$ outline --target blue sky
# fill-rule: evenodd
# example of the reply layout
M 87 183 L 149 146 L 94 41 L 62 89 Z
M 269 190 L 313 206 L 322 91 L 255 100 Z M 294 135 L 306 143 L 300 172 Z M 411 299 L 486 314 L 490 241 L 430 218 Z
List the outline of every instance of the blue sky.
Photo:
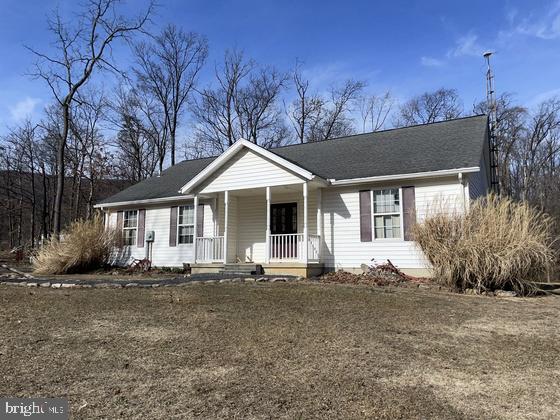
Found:
M 514 93 L 518 103 L 531 107 L 541 100 L 560 93 L 560 1 L 420 1 L 416 2 L 394 1 L 273 1 L 261 0 L 217 1 L 161 0 L 151 29 L 170 22 L 208 36 L 210 55 L 202 82 L 206 84 L 215 62 L 219 61 L 226 48 L 238 47 L 260 63 L 273 65 L 282 70 L 289 70 L 297 59 L 301 60 L 314 89 L 319 91 L 348 78 L 366 80 L 370 92 L 380 92 L 389 89 L 398 100 L 441 87 L 456 88 L 462 96 L 466 109 L 485 96 L 485 66 L 481 54 L 485 50 L 496 51 L 493 60 L 498 94 L 505 91 Z M 25 73 L 31 69 L 33 58 L 23 45 L 29 45 L 42 51 L 48 51 L 50 45 L 44 16 L 58 6 L 64 15 L 71 16 L 80 1 L 28 0 L 2 0 L 0 19 L 0 132 L 28 116 L 37 118 L 49 100 L 49 93 L 41 82 L 30 79 Z M 122 48 L 115 58 L 122 67 L 126 67 L 129 56 Z M 125 7 L 132 13 L 144 4 L 141 0 L 129 0 Z

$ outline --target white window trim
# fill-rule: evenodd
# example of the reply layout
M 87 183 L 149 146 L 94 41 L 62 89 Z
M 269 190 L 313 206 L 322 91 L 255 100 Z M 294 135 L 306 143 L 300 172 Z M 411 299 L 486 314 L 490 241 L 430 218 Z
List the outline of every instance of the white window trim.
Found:
M 193 212 L 193 217 L 194 219 L 194 204 L 185 204 L 178 206 L 177 213 L 177 246 L 193 246 L 194 242 L 196 239 L 194 236 L 194 226 L 197 221 L 193 220 L 193 224 L 179 224 L 179 219 L 182 207 L 191 207 Z M 180 243 L 180 227 L 184 227 L 185 226 L 192 226 L 193 228 L 193 241 L 189 243 L 188 242 L 184 243 Z
M 123 213 L 123 229 L 122 227 L 123 233 L 122 232 L 123 237 L 123 241 L 124 243 L 125 237 L 124 232 L 130 230 L 136 230 L 134 244 L 123 244 L 124 246 L 131 247 L 137 246 L 138 242 L 138 219 L 139 213 L 138 209 L 130 209 L 128 210 L 124 210 Z M 128 212 L 136 212 L 136 226 L 132 227 L 127 227 L 125 226 L 126 218 L 126 213 Z
M 374 188 L 370 189 L 370 197 L 371 219 L 372 239 L 373 241 L 392 242 L 397 242 L 404 241 L 403 211 L 402 191 L 402 187 L 398 187 L 399 195 L 399 204 L 400 236 L 396 238 L 377 238 L 375 234 L 375 216 L 395 215 L 397 212 L 392 212 L 376 213 L 374 205 L 374 191 L 378 191 L 390 189 L 395 189 L 395 187 L 381 187 L 379 188 Z

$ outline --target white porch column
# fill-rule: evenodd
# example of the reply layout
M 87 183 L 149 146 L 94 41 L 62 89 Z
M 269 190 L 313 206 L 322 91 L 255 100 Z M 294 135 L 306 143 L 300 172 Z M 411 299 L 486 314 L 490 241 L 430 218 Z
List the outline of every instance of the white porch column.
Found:
M 226 190 L 224 193 L 224 236 L 223 247 L 224 245 L 223 254 L 224 264 L 226 264 L 228 260 L 228 230 L 229 208 L 229 191 Z
M 193 260 L 196 265 L 197 259 L 197 247 L 198 225 L 198 203 L 199 205 L 198 195 L 194 194 L 194 206 L 193 213 L 194 221 L 193 242 Z
M 308 262 L 308 246 L 309 248 L 308 239 L 309 241 L 308 234 L 308 184 L 306 181 L 303 185 L 304 212 L 303 229 L 303 261 L 306 265 Z
M 269 264 L 270 260 L 270 230 L 271 208 L 270 210 L 271 202 L 271 190 L 270 186 L 267 186 L 266 189 L 266 232 L 265 248 L 265 263 Z
M 317 234 L 319 237 L 319 248 L 318 250 L 319 254 L 319 258 L 321 258 L 322 248 L 321 250 L 323 240 L 322 235 L 323 228 L 322 224 L 323 220 L 322 213 L 322 188 L 318 188 L 317 191 L 317 219 L 316 223 L 317 229 Z

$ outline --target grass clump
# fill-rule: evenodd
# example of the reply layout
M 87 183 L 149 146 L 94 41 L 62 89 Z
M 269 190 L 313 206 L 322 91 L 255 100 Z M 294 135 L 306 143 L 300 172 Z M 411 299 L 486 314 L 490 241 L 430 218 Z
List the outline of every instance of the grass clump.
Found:
M 53 274 L 80 273 L 103 267 L 107 263 L 116 244 L 117 235 L 115 230 L 105 228 L 101 215 L 97 214 L 91 219 L 74 221 L 61 235 L 61 240 L 53 239 L 38 250 L 32 261 L 34 273 L 46 275 Z
M 437 280 L 448 286 L 461 290 L 472 288 L 480 292 L 502 289 L 514 291 L 522 295 L 532 294 L 535 290 L 532 281 L 542 280 L 550 271 L 554 263 L 553 238 L 553 219 L 524 202 L 518 202 L 491 194 L 472 203 L 467 214 L 459 214 L 442 211 L 432 211 L 425 220 L 414 227 L 414 238 L 434 268 Z

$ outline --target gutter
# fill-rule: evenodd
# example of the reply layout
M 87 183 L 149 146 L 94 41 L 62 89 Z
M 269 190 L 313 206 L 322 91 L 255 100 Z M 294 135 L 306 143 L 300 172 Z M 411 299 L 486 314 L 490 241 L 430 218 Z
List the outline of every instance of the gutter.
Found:
M 350 185 L 375 182 L 410 179 L 424 178 L 441 177 L 453 175 L 457 175 L 461 173 L 465 173 L 480 172 L 480 167 L 468 167 L 466 168 L 460 168 L 454 169 L 433 171 L 404 174 L 389 175 L 369 177 L 345 179 L 335 180 L 337 179 L 330 179 L 330 184 L 334 186 L 341 185 Z
M 93 208 L 105 209 L 105 208 L 125 206 L 140 204 L 150 204 L 154 203 L 155 204 L 165 202 L 169 202 L 188 199 L 192 199 L 195 197 L 192 195 L 180 195 L 182 196 L 177 196 L 151 199 L 137 200 L 126 201 L 95 204 Z

